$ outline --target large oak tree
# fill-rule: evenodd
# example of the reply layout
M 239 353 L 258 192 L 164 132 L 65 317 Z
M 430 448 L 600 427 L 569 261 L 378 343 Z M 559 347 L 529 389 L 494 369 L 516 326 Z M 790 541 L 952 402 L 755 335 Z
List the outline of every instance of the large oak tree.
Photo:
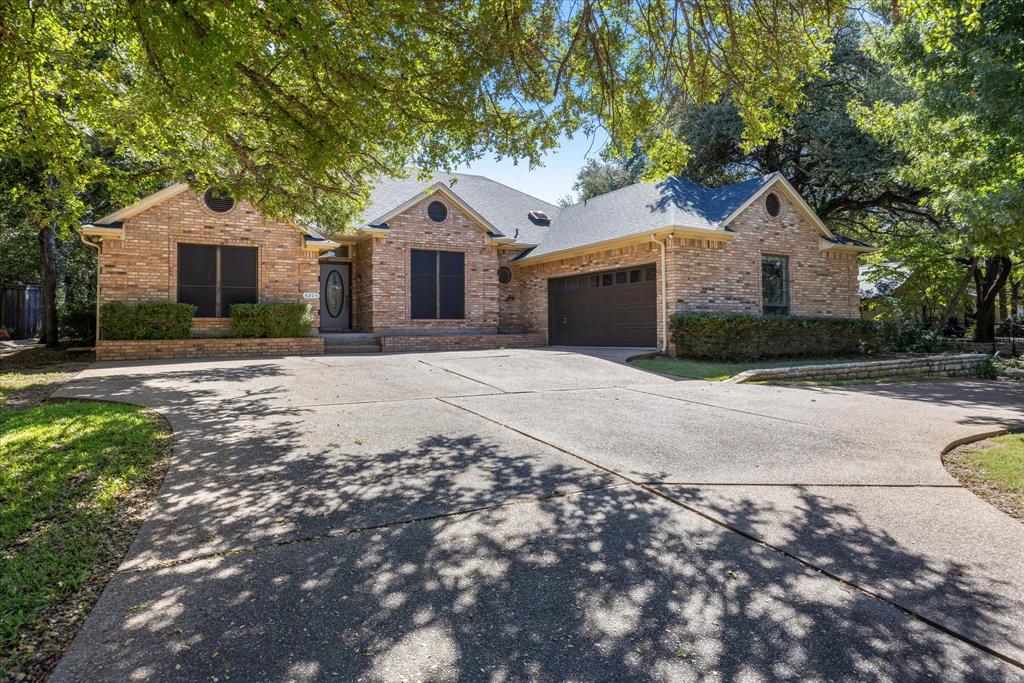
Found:
M 908 0 L 891 5 L 896 11 L 886 18 L 891 30 L 878 33 L 876 54 L 913 93 L 913 97 L 897 100 L 883 98 L 860 114 L 861 123 L 879 138 L 892 144 L 905 153 L 906 161 L 895 173 L 904 182 L 931 188 L 924 202 L 933 210 L 950 216 L 954 238 L 967 255 L 968 277 L 974 277 L 977 299 L 976 340 L 993 340 L 996 301 L 1011 272 L 1014 256 L 1024 253 L 1024 117 L 1024 80 L 1021 76 L 1024 59 L 1024 3 L 1019 0 Z
M 488 154 L 537 161 L 563 134 L 603 126 L 617 147 L 641 140 L 654 163 L 679 164 L 687 148 L 660 126 L 666 112 L 683 102 L 703 103 L 728 92 L 743 119 L 745 140 L 753 144 L 775 135 L 797 108 L 803 80 L 829 58 L 831 27 L 846 7 L 836 0 L 711 0 L 691 3 L 662 0 L 356 0 L 351 2 L 278 0 L 152 2 L 145 0 L 13 0 L 0 11 L 0 152 L 38 170 L 38 184 L 14 188 L 40 230 L 49 342 L 55 341 L 52 238 L 87 213 L 80 196 L 86 184 L 106 180 L 106 168 L 86 152 L 92 138 L 112 143 L 120 154 L 157 165 L 163 174 L 200 185 L 219 183 L 272 215 L 310 221 L 340 230 L 363 203 L 368 184 L 376 175 L 455 165 Z

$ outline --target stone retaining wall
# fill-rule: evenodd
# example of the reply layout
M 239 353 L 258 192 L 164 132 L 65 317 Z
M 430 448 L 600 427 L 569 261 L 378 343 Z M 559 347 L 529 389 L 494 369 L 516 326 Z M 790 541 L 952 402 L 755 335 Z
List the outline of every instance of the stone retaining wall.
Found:
M 806 381 L 817 380 L 832 381 L 891 378 L 913 376 L 977 377 L 989 356 L 982 354 L 962 354 L 928 356 L 902 359 L 815 365 L 748 370 L 725 381 L 732 383 L 741 383 L 753 381 Z
M 382 352 L 416 352 L 474 350 L 501 348 L 516 348 L 537 347 L 546 345 L 545 335 L 541 333 L 525 333 L 521 334 L 450 335 L 420 336 L 384 336 L 380 338 Z
M 1009 340 L 1000 340 L 996 342 L 975 342 L 971 340 L 961 339 L 957 339 L 955 342 L 958 349 L 963 353 L 978 353 L 987 354 L 998 353 L 1002 356 L 1011 356 L 1013 351 L 1013 343 Z M 1018 354 L 1024 353 L 1024 340 L 1017 340 L 1016 349 Z
M 181 358 L 195 359 L 213 357 L 236 356 L 317 355 L 324 353 L 324 339 L 320 337 L 300 337 L 294 338 L 201 338 L 166 340 L 131 340 L 119 341 L 101 340 L 96 343 L 95 352 L 97 360 L 139 360 Z

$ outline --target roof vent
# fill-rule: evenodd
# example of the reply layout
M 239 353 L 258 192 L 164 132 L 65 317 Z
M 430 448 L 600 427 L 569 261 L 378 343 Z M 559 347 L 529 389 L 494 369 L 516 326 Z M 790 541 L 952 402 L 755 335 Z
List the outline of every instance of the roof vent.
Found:
M 444 222 L 448 216 L 448 209 L 441 201 L 432 201 L 427 208 L 427 214 L 432 221 L 439 223 Z
M 231 210 L 234 205 L 234 199 L 224 191 L 213 188 L 209 188 L 204 195 L 204 201 L 207 207 L 212 211 L 219 213 L 225 213 Z
M 773 218 L 778 216 L 781 211 L 781 203 L 778 196 L 774 193 L 770 193 L 766 196 L 765 205 L 768 214 Z
M 533 223 L 541 225 L 550 225 L 550 219 L 548 215 L 542 211 L 536 210 L 528 212 L 528 217 Z

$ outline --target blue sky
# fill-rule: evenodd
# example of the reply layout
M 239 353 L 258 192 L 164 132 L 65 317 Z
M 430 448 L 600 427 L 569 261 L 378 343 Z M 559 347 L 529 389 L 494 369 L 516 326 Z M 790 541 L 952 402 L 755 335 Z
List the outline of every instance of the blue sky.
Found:
M 492 158 L 486 158 L 457 168 L 457 172 L 472 173 L 484 176 L 554 204 L 561 196 L 572 194 L 572 188 L 578 171 L 589 158 L 599 158 L 599 153 L 608 138 L 600 129 L 593 138 L 580 133 L 571 139 L 563 137 L 557 150 L 546 155 L 542 165 L 531 170 L 526 162 L 521 162 L 517 165 L 508 159 L 497 161 Z

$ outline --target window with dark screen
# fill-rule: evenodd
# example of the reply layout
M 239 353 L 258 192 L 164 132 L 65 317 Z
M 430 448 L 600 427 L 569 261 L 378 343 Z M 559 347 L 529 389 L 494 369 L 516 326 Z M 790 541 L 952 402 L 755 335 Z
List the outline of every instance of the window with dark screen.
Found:
M 762 310 L 765 315 L 789 315 L 789 284 L 788 259 L 784 256 L 762 255 Z
M 410 267 L 410 314 L 412 319 L 463 319 L 465 315 L 465 255 L 461 252 L 436 251 L 432 250 L 411 250 Z
M 256 303 L 258 299 L 258 272 L 257 249 L 248 247 L 231 247 L 225 246 L 220 248 L 220 316 L 229 316 L 231 304 L 246 303 Z
M 210 245 L 178 244 L 178 302 L 197 305 L 196 317 L 228 317 L 231 305 L 238 303 L 256 303 L 258 299 L 258 250 L 254 247 L 235 247 Z

